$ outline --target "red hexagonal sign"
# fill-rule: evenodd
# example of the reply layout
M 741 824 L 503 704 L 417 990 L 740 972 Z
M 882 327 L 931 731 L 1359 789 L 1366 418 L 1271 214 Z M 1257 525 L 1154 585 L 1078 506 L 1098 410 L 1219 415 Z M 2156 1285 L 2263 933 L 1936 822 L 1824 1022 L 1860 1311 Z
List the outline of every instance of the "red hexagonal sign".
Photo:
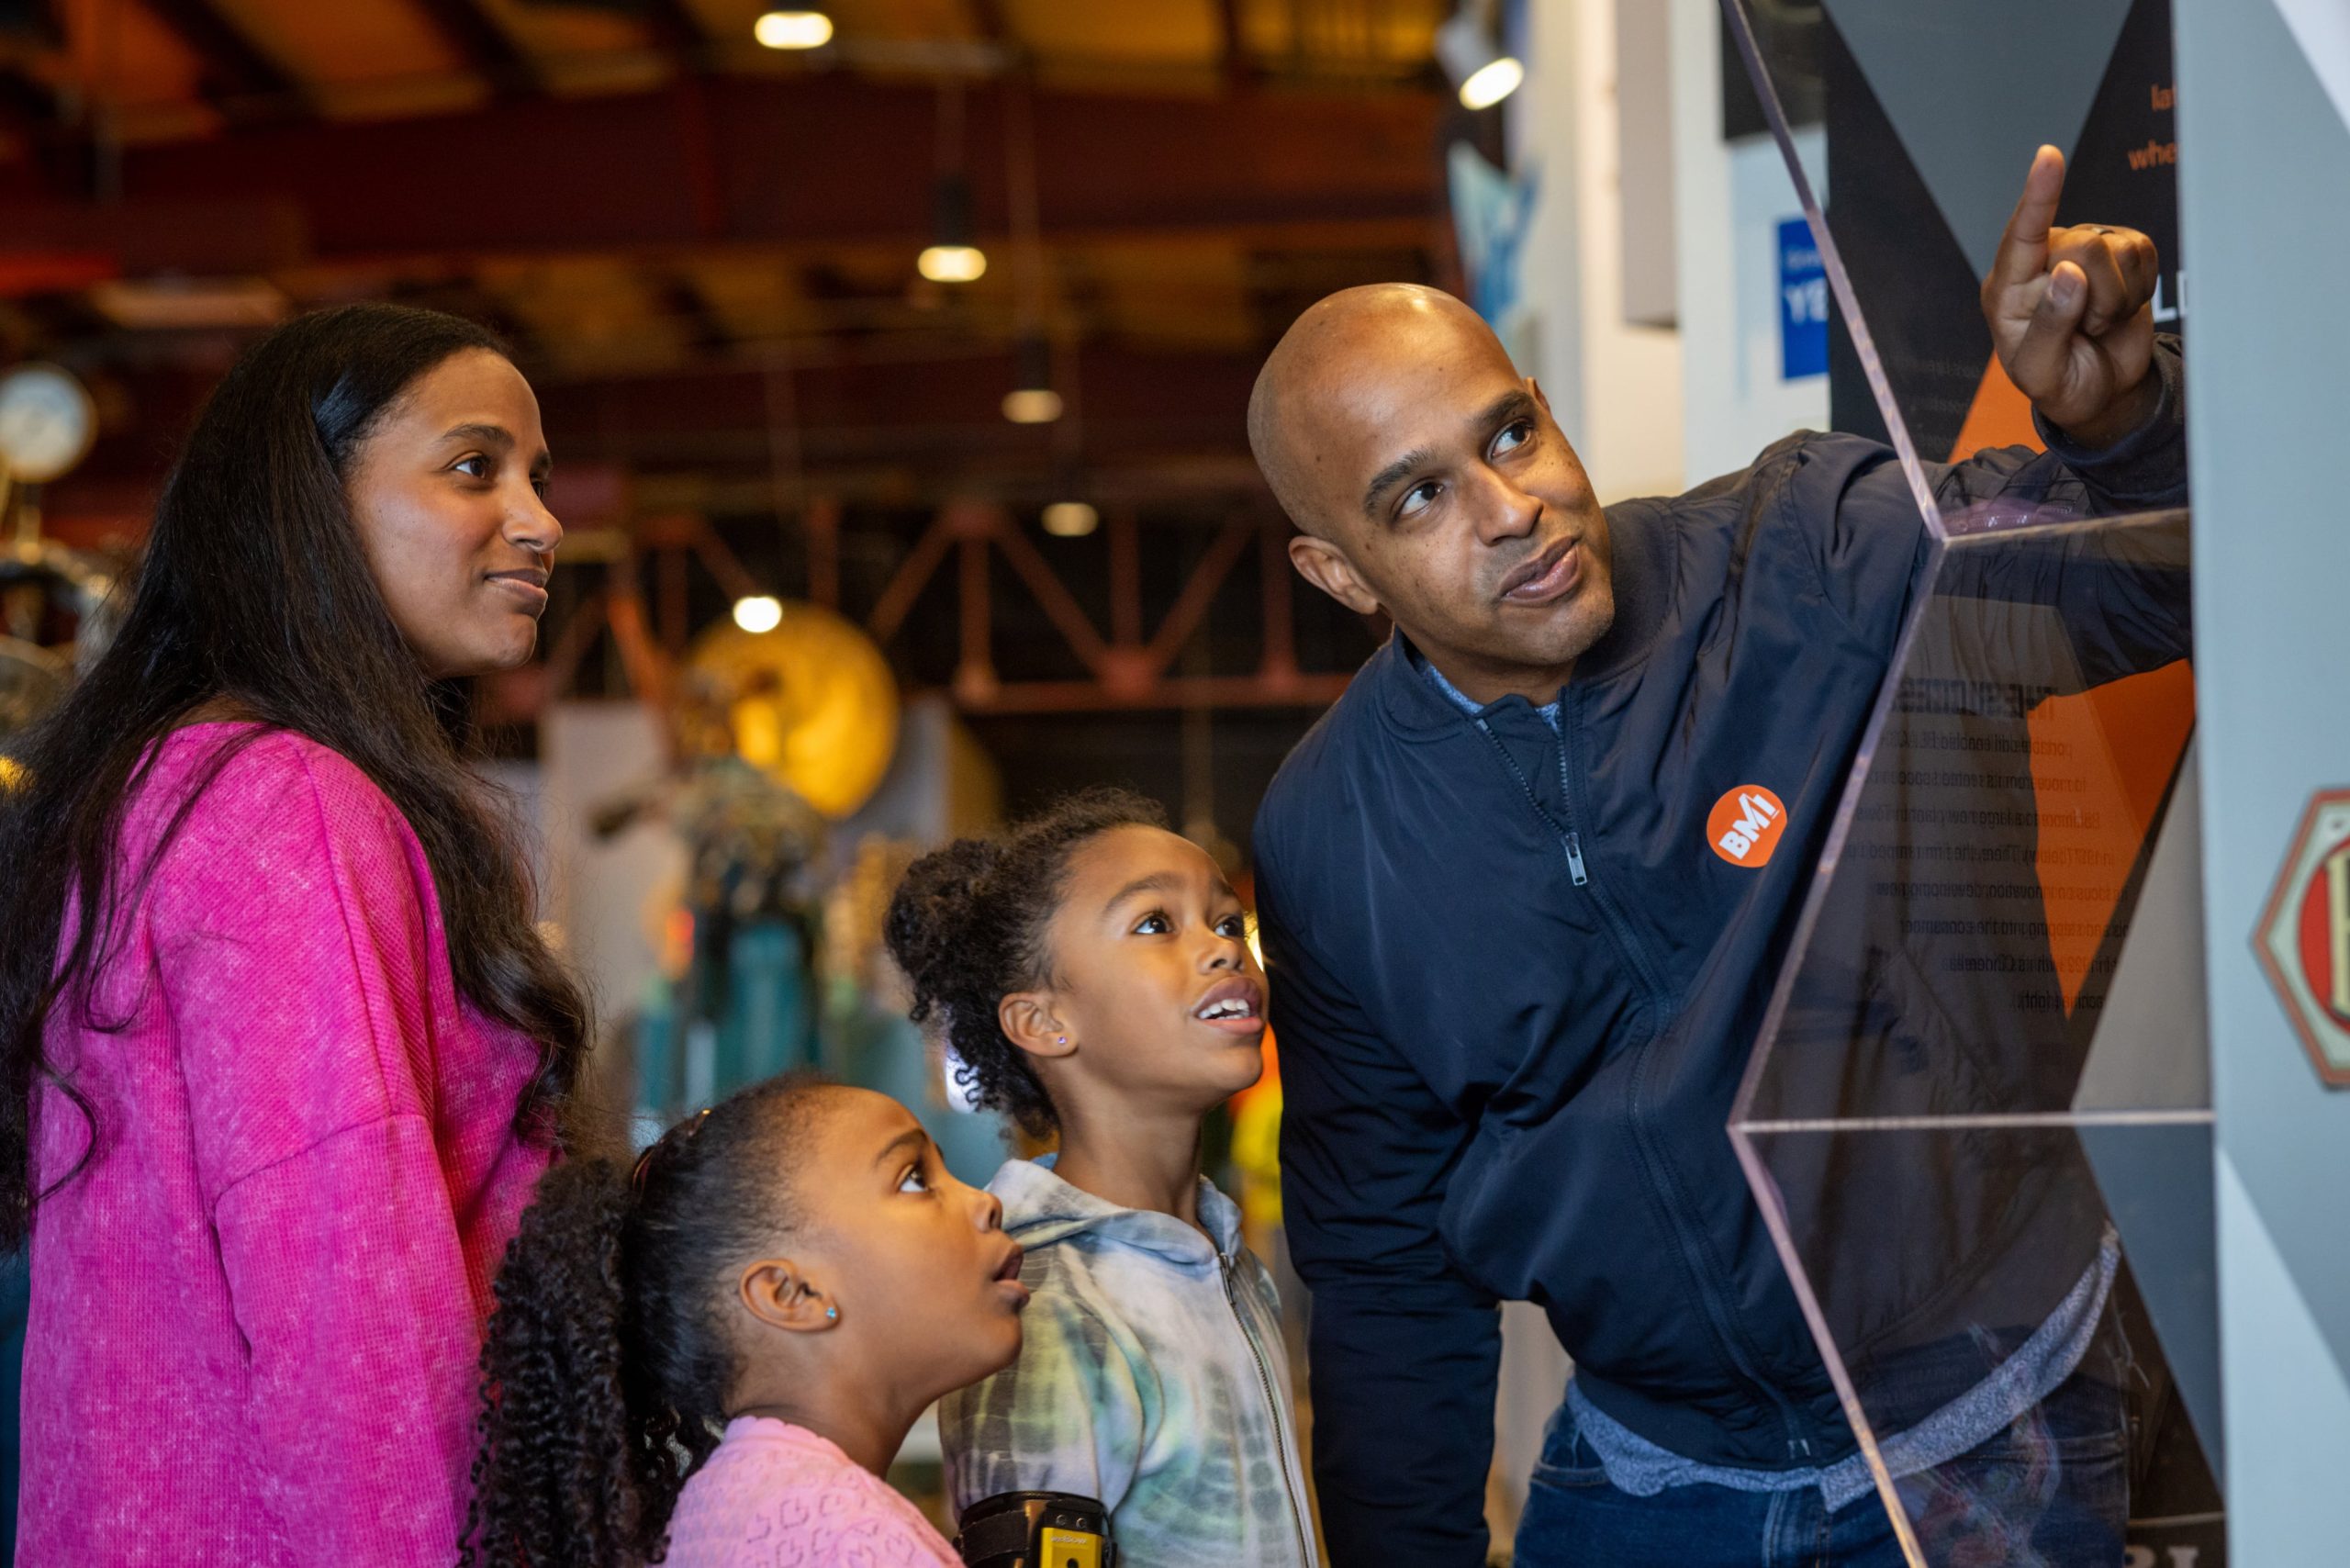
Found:
M 2318 791 L 2305 812 L 2255 935 L 2254 946 L 2322 1079 L 2332 1087 L 2350 1087 L 2350 789 Z

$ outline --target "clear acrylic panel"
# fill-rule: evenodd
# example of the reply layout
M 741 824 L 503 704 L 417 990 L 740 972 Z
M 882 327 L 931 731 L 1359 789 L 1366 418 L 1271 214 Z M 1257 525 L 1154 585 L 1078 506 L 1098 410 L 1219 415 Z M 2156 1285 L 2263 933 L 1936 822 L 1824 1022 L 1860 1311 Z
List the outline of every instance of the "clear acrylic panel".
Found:
M 2169 0 L 1724 0 L 1725 135 L 1769 129 L 1780 141 L 1811 220 L 1830 312 L 1829 366 L 1833 426 L 1882 438 L 1929 465 L 2031 437 L 2029 408 L 1998 368 L 1976 297 L 2038 146 L 2051 143 L 2066 154 L 2069 174 L 2057 221 L 2134 228 L 2154 240 L 2164 269 L 2153 308 L 2162 330 L 2182 331 Z
M 1860 758 L 1857 758 L 1732 1117 L 1731 1135 L 1827 1362 L 1882 1499 L 1919 1565 L 1978 1562 L 1986 1528 L 2007 1532 L 2018 1553 L 2003 1561 L 2038 1562 L 2028 1543 L 2066 1506 L 2050 1479 L 2062 1463 L 2098 1463 L 2076 1432 L 2127 1406 L 2143 1438 L 2129 1453 L 2102 1456 L 2134 1483 L 2132 1546 L 2169 1562 L 2165 1545 L 2210 1540 L 2217 1522 L 2207 1453 L 2217 1457 L 2209 1087 L 2204 1063 L 2185 513 L 2005 526 L 1951 519 L 1951 537 L 1937 543 Z M 2005 1399 L 2012 1433 L 2061 1462 L 2036 1472 L 1990 1476 L 1960 1460 L 1953 1401 Z M 2039 1402 L 2070 1372 L 2065 1401 Z

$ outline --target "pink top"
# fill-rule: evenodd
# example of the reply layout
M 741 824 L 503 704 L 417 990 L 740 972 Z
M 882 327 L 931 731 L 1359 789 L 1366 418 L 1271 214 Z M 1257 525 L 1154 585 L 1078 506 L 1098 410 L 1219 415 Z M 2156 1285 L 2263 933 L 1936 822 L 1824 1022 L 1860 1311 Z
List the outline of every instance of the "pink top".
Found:
M 800 1427 L 768 1417 L 740 1417 L 727 1425 L 721 1446 L 686 1484 L 672 1518 L 666 1562 L 669 1568 L 959 1568 L 960 1559 L 912 1503 L 824 1438 Z
M 528 1038 L 484 1021 L 456 999 L 428 863 L 404 818 L 353 765 L 314 743 L 279 732 L 248 744 L 200 798 L 118 935 L 94 999 L 102 1031 L 62 1004 L 49 1022 L 50 1058 L 95 1105 L 97 1155 L 35 1210 L 17 1562 L 20 1564 L 447 1564 L 464 1518 L 478 1350 L 492 1276 L 549 1155 L 516 1139 L 512 1116 L 538 1055 Z M 140 867 L 205 760 L 246 726 L 198 724 L 169 736 L 124 819 L 121 865 Z M 62 1177 L 87 1145 L 86 1126 L 60 1092 L 42 1091 L 36 1166 L 42 1186 Z

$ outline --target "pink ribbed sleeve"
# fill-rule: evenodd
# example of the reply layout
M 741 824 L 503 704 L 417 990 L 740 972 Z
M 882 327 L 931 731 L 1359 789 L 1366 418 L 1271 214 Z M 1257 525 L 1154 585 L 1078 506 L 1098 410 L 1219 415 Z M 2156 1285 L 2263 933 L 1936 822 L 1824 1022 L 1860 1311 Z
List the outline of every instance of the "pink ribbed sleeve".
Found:
M 669 1568 L 960 1568 L 953 1550 L 908 1499 L 853 1462 L 834 1443 L 806 1428 L 769 1417 L 738 1417 L 728 1424 L 722 1443 L 685 1486 L 672 1518 L 666 1560 Z
M 492 1272 L 547 1156 L 514 1137 L 513 1112 L 538 1058 L 529 1040 L 482 1021 L 455 997 L 429 868 L 407 822 L 354 767 L 311 742 L 273 734 L 246 745 L 198 799 L 140 898 L 125 909 L 93 1009 L 51 1018 L 50 1055 L 95 1110 L 95 1157 L 36 1211 L 28 1344 L 19 1563 L 442 1564 L 453 1560 L 463 1517 L 478 1348 Z M 124 827 L 126 864 L 135 866 L 234 726 L 204 725 L 168 740 Z M 85 1148 L 86 1126 L 54 1090 L 40 1105 L 39 1170 L 54 1182 Z

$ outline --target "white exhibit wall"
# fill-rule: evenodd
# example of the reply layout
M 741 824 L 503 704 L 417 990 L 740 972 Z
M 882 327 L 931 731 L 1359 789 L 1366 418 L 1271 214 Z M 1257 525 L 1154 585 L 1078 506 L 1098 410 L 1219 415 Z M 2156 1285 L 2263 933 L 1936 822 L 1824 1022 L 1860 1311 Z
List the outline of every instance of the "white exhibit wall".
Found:
M 1672 105 L 1683 427 L 1681 479 L 1688 486 L 1742 468 L 1765 446 L 1797 429 L 1827 429 L 1830 416 L 1828 379 L 1825 374 L 1789 379 L 1782 375 L 1777 235 L 1780 223 L 1802 216 L 1798 199 L 1776 141 L 1766 134 L 1723 141 L 1722 73 L 1742 68 L 1737 59 L 1723 60 L 1718 0 L 1667 0 L 1671 12 Z M 1815 190 L 1825 190 L 1824 134 L 1816 127 L 1796 132 L 1796 147 Z
M 608 1036 L 627 1026 L 658 966 L 657 913 L 676 898 L 686 874 L 686 853 L 660 811 L 651 811 L 610 838 L 599 839 L 590 825 L 599 812 L 627 798 L 663 799 L 667 774 L 666 743 L 656 713 L 639 702 L 572 700 L 552 703 L 541 722 L 540 826 L 543 838 L 543 902 L 563 931 L 570 960 L 591 989 L 599 1020 Z
M 2315 791 L 2350 787 L 2350 682 L 2343 679 L 2350 549 L 2339 461 L 2341 412 L 2350 402 L 2350 318 L 2340 308 L 2341 257 L 2350 250 L 2350 34 L 2337 0 L 2175 0 L 2182 249 L 2195 270 L 2195 324 L 2188 367 L 2209 1002 L 2217 1136 L 2221 1348 L 2231 1562 L 2236 1568 L 2294 1568 L 2343 1562 L 2350 1550 L 2350 1489 L 2339 1482 L 2350 1439 L 2350 1238 L 2341 1197 L 2350 1175 L 2350 1089 L 2329 1086 L 2296 1027 L 2296 1014 L 2255 958 L 2255 942 Z
M 1505 108 L 1513 169 L 1537 181 L 1537 195 L 1523 252 L 1524 330 L 1512 335 L 1521 368 L 1539 380 L 1604 502 L 1682 488 L 1682 368 L 1675 330 L 1627 322 L 1624 300 L 1624 237 L 1616 14 L 1613 0 L 1528 0 L 1525 30 L 1526 82 Z M 1654 80 L 1631 81 L 1623 90 L 1661 94 L 1670 90 L 1661 73 Z

